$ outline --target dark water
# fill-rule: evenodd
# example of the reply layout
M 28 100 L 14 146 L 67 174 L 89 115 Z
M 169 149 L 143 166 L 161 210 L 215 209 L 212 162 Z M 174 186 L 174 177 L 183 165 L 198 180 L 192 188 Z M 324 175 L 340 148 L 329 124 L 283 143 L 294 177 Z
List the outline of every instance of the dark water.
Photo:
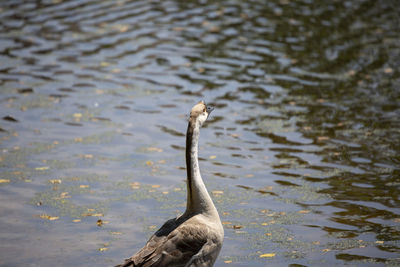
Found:
M 116 264 L 140 248 L 160 224 L 183 211 L 185 206 L 185 186 L 184 137 L 189 109 L 198 101 L 203 99 L 217 107 L 201 134 L 200 151 L 202 174 L 218 208 L 225 227 L 225 243 L 215 266 L 400 266 L 400 5 L 396 0 L 366 1 L 199 1 L 10 1 L 0 2 L 0 168 L 0 266 L 104 266 Z

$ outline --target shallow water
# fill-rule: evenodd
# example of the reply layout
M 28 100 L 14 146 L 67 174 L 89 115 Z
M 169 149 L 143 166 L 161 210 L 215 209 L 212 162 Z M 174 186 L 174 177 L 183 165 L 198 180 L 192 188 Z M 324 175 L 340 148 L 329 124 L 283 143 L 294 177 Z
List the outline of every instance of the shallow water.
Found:
M 184 211 L 186 198 L 184 148 L 188 113 L 193 104 L 202 99 L 216 107 L 201 133 L 200 152 L 202 175 L 220 213 L 225 229 L 224 245 L 215 266 L 250 266 L 400 266 L 400 71 L 400 7 L 396 1 L 223 1 L 61 1 L 9 1 L 0 2 L 0 168 L 0 266 L 70 266 L 115 265 L 141 247 L 147 239 L 165 220 Z

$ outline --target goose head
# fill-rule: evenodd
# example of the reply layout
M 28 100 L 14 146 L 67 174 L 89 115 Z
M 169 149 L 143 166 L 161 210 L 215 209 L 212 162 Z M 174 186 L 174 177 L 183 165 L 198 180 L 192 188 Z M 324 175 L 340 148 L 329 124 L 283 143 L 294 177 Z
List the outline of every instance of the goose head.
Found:
M 214 108 L 210 106 L 206 105 L 207 104 L 203 101 L 201 101 L 194 106 L 193 107 L 190 113 L 190 120 L 193 124 L 193 122 L 200 127 L 203 125 L 203 124 L 207 119 L 209 115 L 213 110 Z

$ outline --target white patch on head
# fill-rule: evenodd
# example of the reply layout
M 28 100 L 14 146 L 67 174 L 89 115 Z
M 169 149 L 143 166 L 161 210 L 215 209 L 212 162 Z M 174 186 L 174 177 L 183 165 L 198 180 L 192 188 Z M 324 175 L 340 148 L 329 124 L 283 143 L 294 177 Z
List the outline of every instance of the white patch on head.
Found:
M 207 119 L 208 117 L 208 114 L 206 110 L 205 112 L 203 112 L 199 115 L 197 119 L 199 123 L 200 128 Z

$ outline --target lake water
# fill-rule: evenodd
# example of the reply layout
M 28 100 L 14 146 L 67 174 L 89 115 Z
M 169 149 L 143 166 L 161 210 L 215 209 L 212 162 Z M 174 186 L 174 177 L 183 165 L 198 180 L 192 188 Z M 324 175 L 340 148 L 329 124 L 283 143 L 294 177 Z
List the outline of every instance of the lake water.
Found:
M 117 264 L 142 247 L 152 233 L 166 220 L 184 211 L 186 197 L 184 147 L 188 115 L 192 106 L 202 99 L 216 107 L 201 133 L 199 152 L 202 175 L 221 216 L 225 230 L 225 241 L 216 266 L 400 266 L 400 4 L 394 0 L 318 1 L 314 0 L 224 1 L 65 1 L 59 0 L 37 1 L 8 0 L 0 4 L 0 266 L 109 266 Z

